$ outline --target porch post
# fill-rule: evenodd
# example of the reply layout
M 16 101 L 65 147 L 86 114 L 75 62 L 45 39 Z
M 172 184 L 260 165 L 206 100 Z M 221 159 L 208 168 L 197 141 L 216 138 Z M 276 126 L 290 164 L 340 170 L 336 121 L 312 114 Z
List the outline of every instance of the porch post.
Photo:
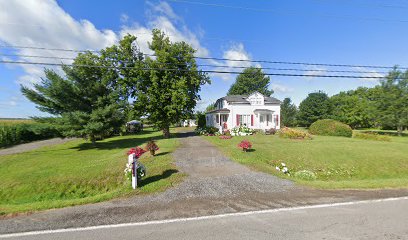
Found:
M 261 128 L 260 123 L 260 114 L 258 111 L 257 115 L 258 123 L 258 129 L 260 129 Z

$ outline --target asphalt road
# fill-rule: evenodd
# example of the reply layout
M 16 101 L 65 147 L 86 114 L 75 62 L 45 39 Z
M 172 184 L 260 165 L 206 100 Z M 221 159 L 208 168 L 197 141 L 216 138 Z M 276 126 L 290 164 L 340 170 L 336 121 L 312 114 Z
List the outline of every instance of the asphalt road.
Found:
M 146 240 L 153 239 L 237 239 L 314 239 L 408 239 L 408 197 L 403 198 L 378 200 L 298 207 L 294 208 L 274 209 L 255 212 L 238 213 L 195 218 L 115 225 L 109 225 L 86 228 L 28 233 L 24 235 L 0 235 L 0 238 L 19 239 L 42 239 L 46 240 L 85 239 L 103 240 L 108 239 L 142 239 Z

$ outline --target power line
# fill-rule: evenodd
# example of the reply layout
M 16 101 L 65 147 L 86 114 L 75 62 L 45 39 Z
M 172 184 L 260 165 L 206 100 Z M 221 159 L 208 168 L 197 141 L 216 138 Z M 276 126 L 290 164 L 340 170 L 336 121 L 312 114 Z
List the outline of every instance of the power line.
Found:
M 29 55 L 17 54 L 1 54 L 0 52 L 0 56 L 14 57 L 33 58 L 47 59 L 66 60 L 75 60 L 75 58 L 50 56 Z M 256 67 L 256 68 L 264 70 L 288 71 L 319 71 L 317 70 L 313 69 L 309 69 L 287 68 L 265 67 Z M 198 67 L 205 67 L 222 68 L 241 69 L 245 69 L 249 67 L 250 66 L 234 66 L 224 65 L 204 64 L 197 64 Z M 387 74 L 387 72 L 379 72 L 367 71 L 345 70 L 324 70 L 325 72 L 342 73 L 370 73 Z M 126 61 L 122 61 L 121 62 L 127 63 L 131 63 L 133 62 Z M 169 65 L 175 65 L 172 63 L 163 63 Z M 178 65 L 182 66 L 185 64 L 180 64 Z
M 311 74 L 300 74 L 278 73 L 264 73 L 264 75 L 269 76 L 273 76 L 296 77 L 308 77 L 331 78 L 342 78 L 365 79 L 384 79 L 384 77 L 372 76 L 367 76 L 345 75 L 333 75 Z M 103 66 L 88 65 L 76 64 L 50 63 L 38 62 L 32 62 L 10 61 L 6 61 L 0 60 L 0 63 L 9 64 L 20 64 L 33 65 L 56 66 L 70 66 L 85 67 L 96 68 L 119 69 L 131 69 L 134 67 L 125 67 Z M 151 70 L 174 71 L 190 71 L 185 69 L 169 68 L 138 68 L 138 70 L 151 71 Z M 232 71 L 228 71 L 206 70 L 197 70 L 200 72 L 207 73 L 230 74 L 242 74 L 242 72 Z
M 239 59 L 224 58 L 210 57 L 205 57 L 195 56 L 194 59 L 211 60 L 223 61 L 238 62 L 264 63 L 273 64 L 278 64 L 297 65 L 314 66 L 337 67 L 363 68 L 382 69 L 392 69 L 395 67 L 391 66 L 367 65 L 342 64 L 317 63 L 300 62 L 284 61 L 259 60 Z M 0 45 L 0 48 L 7 48 L 30 49 L 34 49 L 54 51 L 78 52 L 86 52 L 88 51 L 93 52 L 100 53 L 100 51 L 94 50 L 80 50 L 72 49 L 50 48 L 42 47 L 24 46 Z M 156 57 L 158 55 L 152 54 L 148 54 L 142 53 L 143 55 L 148 56 Z M 398 67 L 401 69 L 408 69 L 408 67 Z
M 259 12 L 269 12 L 279 14 L 291 15 L 295 15 L 299 16 L 299 14 L 293 11 L 285 11 L 270 9 L 260 8 L 244 7 L 231 5 L 227 5 L 215 3 L 207 3 L 194 1 L 180 0 L 168 0 L 168 1 L 176 3 L 183 3 L 197 5 L 212 7 L 225 8 L 254 11 Z M 364 18 L 352 16 L 329 15 L 325 14 L 313 14 L 308 16 L 317 17 L 331 18 L 344 19 L 350 19 L 364 21 L 390 22 L 393 22 L 408 23 L 408 20 L 389 19 L 375 18 Z

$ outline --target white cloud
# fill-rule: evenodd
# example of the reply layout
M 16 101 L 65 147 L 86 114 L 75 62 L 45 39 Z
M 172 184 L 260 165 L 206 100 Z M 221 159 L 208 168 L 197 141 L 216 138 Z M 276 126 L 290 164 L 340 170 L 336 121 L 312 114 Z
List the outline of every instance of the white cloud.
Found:
M 286 93 L 293 92 L 294 89 L 279 83 L 272 83 L 271 85 L 272 91 L 273 89 L 275 93 Z
M 167 17 L 173 20 L 181 20 L 181 18 L 175 13 L 170 5 L 166 2 L 162 1 L 157 4 L 153 4 L 153 3 L 148 1 L 147 3 L 151 8 L 153 17 L 155 17 L 156 13 L 158 13 Z
M 82 20 L 78 21 L 74 19 L 59 6 L 55 0 L 44 0 L 40 1 L 32 0 L 16 0 L 14 1 L 0 1 L 0 37 L 0 41 L 9 45 L 32 46 L 50 48 L 77 49 L 99 49 L 117 42 L 117 36 L 112 30 L 98 30 L 92 23 L 87 20 Z M 19 79 L 19 83 L 24 83 L 28 78 L 30 82 L 38 82 L 43 74 L 43 66 L 21 65 L 27 74 Z M 18 54 L 27 55 L 60 56 L 58 57 L 71 57 L 75 56 L 72 52 L 48 51 L 32 49 L 16 49 Z M 61 60 L 30 58 L 22 57 L 18 60 L 32 61 L 51 62 L 61 63 Z M 66 63 L 70 62 L 66 60 L 62 61 Z
M 237 43 L 239 44 L 234 44 L 229 47 L 223 54 L 223 59 L 234 59 L 245 60 L 243 61 L 230 61 L 226 60 L 222 61 L 210 60 L 209 63 L 219 66 L 225 66 L 223 67 L 218 67 L 214 69 L 218 71 L 228 72 L 232 71 L 233 72 L 242 72 L 243 69 L 251 66 L 253 64 L 246 60 L 251 60 L 251 56 L 245 49 L 243 43 Z M 217 76 L 224 80 L 229 80 L 234 79 L 234 75 L 232 74 L 218 73 L 214 73 L 213 76 Z M 255 67 L 261 67 L 258 63 Z
M 198 37 L 183 24 L 179 26 L 175 23 L 181 19 L 173 10 L 169 4 L 165 2 L 161 2 L 156 5 L 148 3 L 151 8 L 148 22 L 144 25 L 137 23 L 128 23 L 129 19 L 128 15 L 122 13 L 121 20 L 124 25 L 119 33 L 117 34 L 111 30 L 98 30 L 89 20 L 77 20 L 73 18 L 59 6 L 55 0 L 45 0 L 41 1 L 33 0 L 17 0 L 13 1 L 0 1 L 0 9 L 7 9 L 7 11 L 1 11 L 0 18 L 0 42 L 10 45 L 35 46 L 49 48 L 76 49 L 84 49 L 97 50 L 116 43 L 118 39 L 128 33 L 133 34 L 137 36 L 137 42 L 142 52 L 151 53 L 148 47 L 148 42 L 152 40 L 151 29 L 158 28 L 165 32 L 173 42 L 180 41 L 184 41 L 192 45 L 197 51 L 196 56 L 209 56 L 209 51 L 201 45 Z M 41 77 L 43 77 L 43 66 L 25 65 L 20 65 L 24 70 L 26 74 L 18 79 L 16 83 L 29 84 L 39 82 Z M 60 57 L 75 57 L 76 53 L 70 52 L 53 51 L 30 49 L 16 49 L 17 53 L 23 55 L 38 55 Z M 22 57 L 17 60 L 30 61 L 36 61 L 56 63 L 70 63 L 70 60 L 28 58 Z

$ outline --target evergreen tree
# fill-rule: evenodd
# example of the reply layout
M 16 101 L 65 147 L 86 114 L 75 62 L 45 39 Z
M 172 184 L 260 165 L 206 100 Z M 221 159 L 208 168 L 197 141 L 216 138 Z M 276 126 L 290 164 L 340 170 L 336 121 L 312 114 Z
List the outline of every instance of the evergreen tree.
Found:
M 270 78 L 264 74 L 260 68 L 250 67 L 245 69 L 237 76 L 236 81 L 230 88 L 227 95 L 248 95 L 256 91 L 266 96 L 270 96 L 273 94 L 273 90 L 269 90 Z
M 281 106 L 281 122 L 283 126 L 291 127 L 296 125 L 296 119 L 297 109 L 296 105 L 292 103 L 290 98 L 285 98 L 282 103 Z
M 64 78 L 52 70 L 45 70 L 45 78 L 38 84 L 34 84 L 34 89 L 23 86 L 21 88 L 22 93 L 31 101 L 37 105 L 37 108 L 54 116 L 53 118 L 39 118 L 40 121 L 53 123 L 63 135 L 69 137 L 86 137 L 94 143 L 99 138 L 103 138 L 109 136 L 118 131 L 124 122 L 123 111 L 126 106 L 127 101 L 121 101 L 118 97 L 120 93 L 115 88 L 115 83 L 118 78 L 117 74 L 109 68 L 106 68 L 106 63 L 100 56 L 87 52 L 88 53 L 79 54 L 74 61 L 72 66 L 63 66 Z

